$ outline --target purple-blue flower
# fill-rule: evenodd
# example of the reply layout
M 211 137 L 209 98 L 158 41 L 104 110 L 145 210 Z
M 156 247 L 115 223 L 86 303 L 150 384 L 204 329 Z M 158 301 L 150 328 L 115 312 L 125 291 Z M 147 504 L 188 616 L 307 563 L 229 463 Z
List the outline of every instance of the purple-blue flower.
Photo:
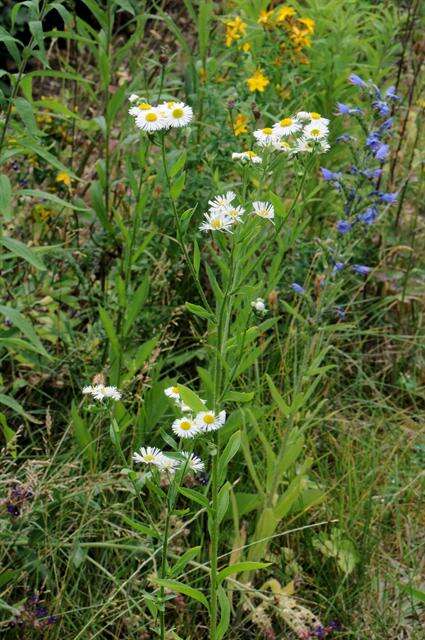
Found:
M 366 139 L 366 146 L 370 148 L 374 151 L 381 145 L 380 138 L 380 134 L 378 131 L 374 131 L 370 133 L 369 133 Z
M 337 102 L 337 111 L 336 115 L 349 115 L 351 111 L 351 107 L 350 106 L 343 103 Z
M 386 144 L 381 144 L 378 148 L 375 153 L 375 158 L 381 162 L 385 161 L 389 153 L 389 146 Z
M 376 169 L 367 169 L 362 172 L 365 177 L 369 179 L 376 179 L 380 177 L 382 173 L 382 169 L 378 168 Z
M 398 96 L 395 92 L 395 86 L 390 86 L 386 91 L 385 96 L 390 99 L 396 100 L 400 100 L 400 96 Z
M 351 136 L 348 134 L 342 134 L 342 135 L 337 137 L 336 140 L 336 142 L 347 142 L 351 140 L 352 140 L 352 136 Z
M 381 116 L 385 117 L 389 115 L 391 110 L 389 106 L 386 102 L 381 100 L 377 100 L 372 103 L 372 106 L 378 111 Z
M 323 167 L 320 168 L 322 175 L 323 179 L 326 181 L 336 181 L 340 179 L 341 179 L 342 175 L 340 172 L 333 172 Z
M 374 223 L 378 215 L 378 210 L 376 207 L 372 206 L 368 207 L 364 213 L 358 216 L 358 220 L 368 225 L 370 225 Z
M 358 86 L 363 87 L 363 88 L 367 86 L 367 83 L 359 76 L 355 74 L 351 74 L 349 77 L 349 82 L 354 85 Z
M 305 289 L 300 285 L 297 283 L 295 282 L 290 285 L 294 292 L 299 294 L 303 294 L 305 293 Z
M 390 130 L 392 128 L 394 121 L 395 120 L 391 117 L 384 121 L 380 127 L 381 130 L 386 131 Z
M 332 274 L 334 274 L 340 271 L 345 267 L 345 263 L 340 261 L 336 261 L 338 262 L 335 262 L 332 272 Z
M 339 233 L 343 234 L 343 235 L 347 233 L 352 229 L 352 225 L 349 221 L 343 220 L 338 220 L 336 224 L 336 228 Z
M 359 264 L 354 264 L 352 267 L 353 271 L 358 274 L 361 275 L 367 275 L 371 270 L 371 268 L 367 266 Z
M 379 198 L 382 202 L 390 204 L 396 202 L 398 195 L 397 191 L 396 193 L 379 193 Z

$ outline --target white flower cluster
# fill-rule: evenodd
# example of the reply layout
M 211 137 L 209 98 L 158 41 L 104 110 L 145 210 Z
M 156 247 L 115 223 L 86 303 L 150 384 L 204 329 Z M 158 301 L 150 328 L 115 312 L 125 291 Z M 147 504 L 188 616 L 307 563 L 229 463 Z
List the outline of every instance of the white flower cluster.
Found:
M 329 120 L 314 112 L 304 112 L 302 111 L 291 117 L 285 117 L 271 127 L 267 127 L 254 131 L 254 136 L 258 145 L 263 148 L 267 147 L 293 155 L 300 153 L 310 153 L 314 151 L 319 153 L 323 153 L 329 150 L 330 146 L 328 142 L 329 128 L 328 130 Z
M 82 391 L 83 395 L 91 395 L 94 399 L 102 401 L 106 398 L 112 399 L 115 401 L 119 401 L 122 396 L 121 392 L 114 386 L 106 386 L 102 384 L 97 384 L 84 387 Z
M 178 386 L 173 386 L 165 389 L 164 392 L 166 396 L 173 400 L 185 415 L 175 420 L 171 426 L 173 432 L 180 438 L 192 438 L 199 434 L 216 431 L 225 424 L 226 416 L 226 412 L 222 411 L 217 414 L 215 412 L 207 410 L 199 412 L 194 416 L 189 413 L 191 410 L 182 400 Z M 182 459 L 170 456 L 156 448 L 150 447 L 142 447 L 139 452 L 135 452 L 133 456 L 133 460 L 138 463 L 142 463 L 155 466 L 161 471 L 171 474 L 183 467 L 186 471 L 201 472 L 204 470 L 204 464 L 201 459 L 192 453 L 183 452 L 179 452 L 174 455 L 181 455 Z
M 129 108 L 129 114 L 134 117 L 136 126 L 146 132 L 152 132 L 187 126 L 193 118 L 193 112 L 191 108 L 183 102 L 175 101 L 167 101 L 154 106 L 141 98 L 136 94 L 132 94 L 128 100 L 134 105 Z
M 200 230 L 205 231 L 227 231 L 231 232 L 232 225 L 238 222 L 243 222 L 243 217 L 245 210 L 242 206 L 233 204 L 236 194 L 229 190 L 226 194 L 220 195 L 209 201 L 209 210 L 204 215 L 205 220 L 200 226 Z M 273 221 L 274 217 L 274 208 L 271 203 L 259 201 L 252 202 L 252 209 L 251 213 L 265 219 Z

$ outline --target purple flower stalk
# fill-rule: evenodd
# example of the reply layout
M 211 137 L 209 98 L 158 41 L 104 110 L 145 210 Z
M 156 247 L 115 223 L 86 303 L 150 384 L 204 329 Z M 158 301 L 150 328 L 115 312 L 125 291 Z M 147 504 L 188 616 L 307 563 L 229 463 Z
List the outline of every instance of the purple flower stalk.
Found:
M 341 179 L 343 175 L 339 172 L 334 172 L 327 169 L 323 167 L 320 168 L 322 174 L 322 178 L 326 181 L 337 181 Z
M 386 90 L 385 97 L 386 97 L 393 100 L 400 100 L 401 98 L 395 92 L 395 86 L 391 86 Z
M 300 285 L 297 283 L 295 282 L 290 285 L 294 292 L 301 295 L 305 293 L 305 289 Z
M 349 77 L 349 82 L 354 85 L 357 86 L 364 88 L 367 87 L 367 83 L 359 76 L 355 74 L 351 74 Z
M 354 264 L 352 267 L 353 271 L 358 274 L 361 275 L 368 275 L 371 270 L 371 268 L 367 266 L 358 264 Z
M 375 158 L 380 161 L 383 162 L 386 160 L 389 153 L 389 146 L 386 144 L 381 144 L 378 148 L 375 153 Z
M 352 228 L 352 224 L 348 221 L 344 220 L 338 220 L 336 224 L 336 228 L 338 232 L 344 235 L 349 232 Z
M 383 202 L 385 203 L 392 204 L 397 201 L 398 193 L 379 193 L 379 199 Z
M 370 225 L 374 223 L 377 218 L 378 214 L 378 210 L 376 207 L 372 206 L 368 207 L 364 213 L 359 215 L 358 217 L 359 221 L 360 221 L 368 225 Z
M 381 116 L 385 117 L 389 115 L 391 110 L 389 106 L 386 102 L 381 100 L 377 100 L 372 103 L 372 106 L 378 111 Z

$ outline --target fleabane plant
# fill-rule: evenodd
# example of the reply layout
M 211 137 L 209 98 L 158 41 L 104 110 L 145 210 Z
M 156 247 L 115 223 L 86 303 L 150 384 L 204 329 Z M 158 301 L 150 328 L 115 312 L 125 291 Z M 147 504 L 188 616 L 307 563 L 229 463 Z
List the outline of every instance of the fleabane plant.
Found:
M 161 148 L 164 172 L 177 238 L 202 304 L 186 303 L 188 311 L 207 323 L 208 363 L 202 374 L 202 392 L 198 392 L 176 381 L 164 391 L 176 415 L 163 434 L 168 450 L 159 449 L 156 442 L 145 442 L 133 456 L 134 464 L 144 469 L 143 476 L 164 489 L 165 523 L 161 536 L 161 565 L 155 583 L 159 588 L 158 603 L 161 640 L 165 640 L 167 627 L 165 615 L 166 589 L 188 595 L 207 607 L 210 621 L 209 640 L 222 640 L 229 626 L 230 600 L 222 584 L 225 576 L 266 567 L 261 558 L 219 568 L 220 527 L 230 503 L 231 485 L 227 478 L 228 465 L 239 449 L 242 437 L 233 404 L 252 400 L 254 393 L 234 391 L 233 387 L 242 370 L 240 365 L 249 354 L 249 331 L 253 323 L 262 320 L 272 326 L 276 319 L 263 319 L 267 314 L 264 285 L 259 286 L 248 295 L 243 292 L 250 283 L 263 280 L 261 273 L 266 254 L 263 248 L 279 238 L 283 225 L 281 199 L 271 191 L 276 163 L 284 154 L 290 162 L 297 162 L 297 156 L 323 154 L 328 148 L 329 120 L 316 112 L 301 112 L 281 118 L 270 126 L 253 132 L 252 141 L 255 150 L 233 151 L 232 158 L 241 168 L 241 181 L 229 189 L 210 194 L 202 221 L 194 222 L 195 203 L 189 217 L 179 213 L 177 201 L 184 184 L 178 169 L 168 166 L 166 140 L 172 129 L 180 129 L 191 123 L 193 115 L 190 107 L 179 101 L 151 104 L 135 94 L 130 97 L 130 115 L 141 132 Z M 178 496 L 182 494 L 206 512 L 208 521 L 210 594 L 208 600 L 203 592 L 175 579 L 168 561 L 170 519 L 175 511 Z M 207 486 L 202 492 L 184 487 L 189 475 L 206 471 Z M 310 164 L 306 163 L 304 175 L 298 179 L 297 189 L 288 216 L 297 202 Z M 234 336 L 235 319 L 241 312 L 246 320 L 242 333 Z M 202 264 L 209 279 L 213 295 L 207 297 L 201 274 Z M 220 279 L 215 276 L 209 263 L 211 257 L 219 268 Z M 195 249 L 192 258 L 187 247 L 192 242 Z M 196 237 L 202 237 L 204 244 L 199 249 Z

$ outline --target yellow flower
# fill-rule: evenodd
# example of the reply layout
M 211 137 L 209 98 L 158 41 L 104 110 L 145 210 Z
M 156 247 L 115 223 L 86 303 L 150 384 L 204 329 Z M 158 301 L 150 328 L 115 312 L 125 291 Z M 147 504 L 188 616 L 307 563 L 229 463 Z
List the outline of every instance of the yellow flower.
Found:
M 250 51 L 252 46 L 250 42 L 246 42 L 239 46 L 239 49 L 246 53 Z
M 225 38 L 226 42 L 226 46 L 230 46 L 234 41 L 239 39 L 246 34 L 246 23 L 242 21 L 240 17 L 237 16 L 233 19 L 225 21 L 226 31 Z
M 257 21 L 258 24 L 266 24 L 269 22 L 269 18 L 273 15 L 273 10 L 270 11 L 262 10 L 259 15 L 259 17 Z
M 262 92 L 264 91 L 266 87 L 270 82 L 259 68 L 251 77 L 246 80 L 248 87 L 251 92 L 257 91 Z
M 248 131 L 247 126 L 246 126 L 248 122 L 248 118 L 246 115 L 242 114 L 238 114 L 235 120 L 234 125 L 234 133 L 237 137 L 238 136 Z
M 315 22 L 313 19 L 309 18 L 301 18 L 296 21 L 300 23 L 306 27 L 305 31 L 310 34 L 313 34 L 315 29 Z
M 70 186 L 72 181 L 70 175 L 66 172 L 62 171 L 57 174 L 56 178 L 56 182 L 61 183 L 62 183 L 68 187 Z
M 277 12 L 276 21 L 277 23 L 284 22 L 288 18 L 294 16 L 296 12 L 293 8 L 288 6 L 283 5 L 281 6 L 276 8 Z

